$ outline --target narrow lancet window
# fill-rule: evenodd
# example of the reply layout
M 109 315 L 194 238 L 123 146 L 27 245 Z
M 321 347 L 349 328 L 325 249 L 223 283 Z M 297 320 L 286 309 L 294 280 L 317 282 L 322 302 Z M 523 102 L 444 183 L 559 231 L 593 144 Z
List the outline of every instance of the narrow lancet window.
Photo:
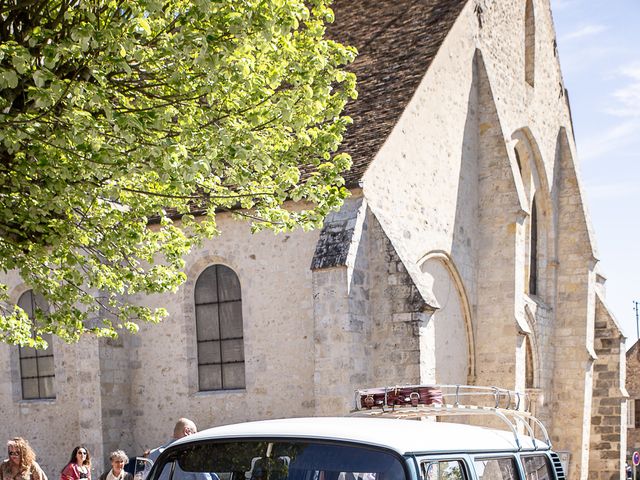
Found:
M 535 70 L 535 17 L 533 5 L 533 0 L 526 0 L 525 17 L 525 80 L 529 85 L 534 86 Z

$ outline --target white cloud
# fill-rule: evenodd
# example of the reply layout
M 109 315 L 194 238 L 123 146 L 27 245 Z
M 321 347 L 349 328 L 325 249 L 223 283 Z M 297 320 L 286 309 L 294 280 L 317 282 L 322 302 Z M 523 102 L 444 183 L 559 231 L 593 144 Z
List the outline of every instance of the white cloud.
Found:
M 582 2 L 579 0 L 552 0 L 552 11 L 563 10 L 570 8 L 575 8 L 575 6 L 580 4 Z
M 611 95 L 612 99 L 612 104 L 605 109 L 605 112 L 618 117 L 640 118 L 640 64 L 634 63 L 623 67 L 619 70 L 619 74 L 625 77 L 627 83 L 619 88 L 615 89 Z
M 596 35 L 607 30 L 607 28 L 603 25 L 591 24 L 593 25 L 585 25 L 575 30 L 560 37 L 560 41 L 568 41 L 573 40 L 580 39 L 591 36 Z
M 599 201 L 606 199 L 637 198 L 640 193 L 640 185 L 632 182 L 619 182 L 617 183 L 593 184 L 586 185 L 587 194 L 590 201 Z
M 578 43 L 573 43 L 569 42 L 565 44 L 559 44 L 559 52 L 561 60 L 562 69 L 565 79 L 570 78 L 574 78 L 582 80 L 582 76 L 586 74 L 593 76 L 595 71 L 601 74 L 597 69 L 616 51 L 608 47 L 600 46 L 589 46 L 589 48 L 578 47 Z M 571 86 L 569 88 L 571 92 Z
M 635 63 L 636 62 L 633 63 L 621 68 L 621 73 L 626 76 L 636 80 L 640 80 L 640 63 Z
M 586 161 L 594 159 L 600 159 L 605 162 L 617 153 L 639 141 L 640 137 L 640 120 L 634 119 L 630 119 L 607 129 L 598 134 L 579 141 L 577 146 L 579 153 L 579 157 L 582 161 Z

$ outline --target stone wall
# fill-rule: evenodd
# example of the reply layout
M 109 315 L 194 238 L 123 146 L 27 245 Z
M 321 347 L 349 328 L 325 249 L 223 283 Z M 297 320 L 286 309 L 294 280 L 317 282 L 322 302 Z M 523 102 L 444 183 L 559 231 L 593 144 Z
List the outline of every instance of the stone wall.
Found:
M 346 201 L 342 209 L 329 215 L 325 220 L 312 262 L 314 311 L 313 321 L 314 335 L 313 355 L 314 367 L 313 401 L 317 415 L 332 415 L 345 413 L 352 409 L 355 387 L 366 382 L 370 355 L 368 337 L 370 329 L 369 314 L 369 270 L 367 250 L 368 238 L 366 221 L 366 202 L 361 196 Z
M 145 325 L 129 346 L 132 357 L 130 369 L 132 422 L 128 427 L 134 432 L 132 450 L 138 452 L 164 443 L 171 434 L 176 419 L 182 416 L 192 418 L 200 429 L 212 426 L 249 420 L 311 415 L 315 410 L 313 395 L 315 379 L 313 353 L 315 346 L 313 280 L 310 266 L 320 231 L 305 232 L 300 230 L 278 235 L 266 231 L 251 235 L 248 224 L 234 219 L 227 213 L 217 218 L 221 236 L 206 242 L 186 258 L 187 281 L 175 295 L 154 296 L 136 299 L 141 303 L 168 308 L 169 316 L 161 325 Z M 206 267 L 218 263 L 225 264 L 235 271 L 241 283 L 246 389 L 200 392 L 198 388 L 194 301 L 194 286 L 199 275 Z M 292 205 L 291 208 L 304 208 L 304 205 Z
M 593 362 L 597 356 L 593 348 L 595 308 L 595 259 L 587 220 L 585 219 L 579 181 L 566 133 L 561 132 L 559 139 L 559 149 L 555 176 L 557 184 L 555 191 L 559 225 L 557 255 L 558 266 L 556 312 L 554 328 L 555 360 L 563 375 L 556 375 L 554 382 L 556 391 L 549 401 L 555 415 L 551 436 L 556 449 L 572 451 L 571 478 L 586 479 L 588 475 L 590 436 L 591 400 L 593 372 Z M 576 392 L 584 393 L 581 402 L 576 402 Z M 576 244 L 583 247 L 577 250 Z
M 132 363 L 132 355 L 129 346 L 131 338 L 124 336 L 117 339 L 104 339 L 99 341 L 100 371 L 100 385 L 102 429 L 101 438 L 102 454 L 93 461 L 96 466 L 102 466 L 105 470 L 111 466 L 108 460 L 109 452 L 133 445 L 133 431 L 130 427 L 133 413 L 130 407 L 131 390 L 133 386 L 130 380 L 130 367 Z M 133 455 L 141 453 L 129 451 Z
M 97 342 L 88 340 L 79 345 L 68 346 L 54 338 L 52 345 L 54 354 L 56 398 L 40 400 L 22 400 L 18 347 L 3 345 L 0 349 L 0 365 L 5 373 L 0 381 L 0 413 L 2 417 L 2 429 L 7 439 L 16 436 L 25 437 L 34 449 L 39 463 L 50 478 L 57 478 L 61 469 L 66 465 L 74 447 L 78 445 L 85 445 L 96 458 L 93 474 L 102 473 L 101 404 Z
M 495 99 L 482 54 L 477 52 L 474 68 L 475 86 L 478 92 L 477 128 L 479 133 L 478 158 L 480 173 L 478 183 L 479 198 L 478 241 L 482 252 L 477 261 L 477 286 L 478 296 L 476 305 L 477 381 L 479 385 L 497 385 L 506 388 L 523 390 L 524 385 L 517 385 L 518 372 L 525 370 L 518 363 L 518 333 L 515 312 L 515 299 L 524 294 L 522 270 L 524 266 L 523 222 L 524 216 L 521 212 L 519 196 L 515 186 L 514 173 L 504 140 L 504 136 L 496 108 Z
M 594 363 L 593 396 L 592 407 L 589 470 L 589 480 L 623 480 L 626 474 L 622 468 L 626 455 L 626 393 L 624 385 L 625 360 L 624 349 L 624 339 L 618 326 L 599 295 L 596 301 L 595 339 L 594 346 L 597 357 Z
M 628 393 L 628 407 L 631 411 L 632 422 L 627 430 L 627 447 L 626 458 L 631 465 L 631 458 L 634 451 L 640 451 L 640 341 L 636 341 L 630 349 L 626 353 L 626 389 Z
M 315 381 L 314 400 L 317 414 L 324 415 L 347 413 L 353 406 L 354 389 L 368 387 L 434 381 L 434 373 L 424 378 L 422 355 L 434 354 L 433 335 L 427 335 L 423 328 L 426 324 L 426 304 L 387 237 L 362 197 L 356 196 L 346 202 L 343 208 L 326 219 L 312 263 L 314 292 L 314 335 Z M 431 344 L 427 350 L 421 344 L 429 336 Z M 430 368 L 434 369 L 436 363 L 430 362 Z
M 431 357 L 435 350 L 429 339 L 427 328 L 427 305 L 389 239 L 371 211 L 368 216 L 370 243 L 369 253 L 372 276 L 372 332 L 370 340 L 373 370 L 370 381 L 376 386 L 407 384 L 422 382 L 429 383 L 435 380 L 435 362 L 424 362 L 423 357 Z

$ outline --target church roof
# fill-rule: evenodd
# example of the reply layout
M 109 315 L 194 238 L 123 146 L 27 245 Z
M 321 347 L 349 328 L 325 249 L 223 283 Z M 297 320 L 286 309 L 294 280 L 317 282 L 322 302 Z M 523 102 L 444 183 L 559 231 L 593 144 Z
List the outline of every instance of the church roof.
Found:
M 328 36 L 342 43 L 356 47 L 360 53 L 350 68 L 357 76 L 358 99 L 347 104 L 345 113 L 353 118 L 354 124 L 349 127 L 340 149 L 352 155 L 353 164 L 352 169 L 344 174 L 347 186 L 356 186 L 401 115 L 465 4 L 467 0 L 336 0 L 332 5 L 336 21 L 328 27 Z

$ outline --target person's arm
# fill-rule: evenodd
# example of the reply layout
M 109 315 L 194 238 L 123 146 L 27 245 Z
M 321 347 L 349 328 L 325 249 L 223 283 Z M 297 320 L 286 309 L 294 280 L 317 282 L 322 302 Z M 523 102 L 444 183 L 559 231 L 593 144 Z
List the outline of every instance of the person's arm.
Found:
M 78 465 L 74 463 L 69 463 L 66 469 L 65 467 L 65 470 L 67 470 L 66 476 L 66 480 L 79 480 L 80 478 L 80 474 L 78 469 Z M 65 473 L 64 471 L 63 474 Z
M 60 478 L 60 480 L 74 480 L 73 473 L 73 469 L 72 465 L 74 465 L 70 463 L 65 466 L 65 467 L 61 473 Z
M 32 466 L 32 479 L 35 480 L 48 480 L 47 476 L 46 475 L 42 469 L 38 464 L 34 462 Z

